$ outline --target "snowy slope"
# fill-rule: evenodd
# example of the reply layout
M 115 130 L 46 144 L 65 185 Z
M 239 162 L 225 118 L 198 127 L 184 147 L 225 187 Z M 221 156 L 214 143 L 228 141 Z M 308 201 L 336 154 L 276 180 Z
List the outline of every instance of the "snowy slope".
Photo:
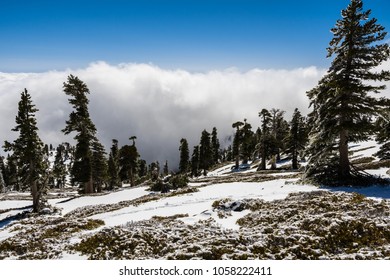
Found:
M 132 240 L 128 235 L 141 235 L 148 243 L 141 246 L 151 246 L 149 237 L 143 235 L 149 232 L 155 237 L 154 229 L 169 239 L 184 238 L 180 233 L 194 230 L 194 235 L 210 234 L 210 240 L 206 247 L 213 243 L 213 236 L 233 239 L 242 236 L 258 235 L 271 237 L 261 232 L 261 228 L 252 230 L 237 223 L 251 217 L 253 219 L 264 214 L 269 215 L 267 224 L 278 217 L 277 211 L 284 211 L 282 215 L 289 215 L 288 204 L 297 199 L 294 203 L 299 206 L 299 196 L 316 201 L 330 199 L 335 203 L 340 202 L 338 206 L 331 206 L 341 223 L 347 220 L 356 207 L 352 205 L 351 212 L 335 211 L 350 201 L 363 201 L 361 197 L 349 193 L 360 193 L 370 198 L 375 198 L 376 203 L 367 201 L 368 205 L 359 207 L 386 207 L 390 200 L 390 187 L 374 186 L 367 188 L 329 188 L 298 184 L 299 173 L 284 170 L 262 173 L 256 172 L 256 167 L 240 172 L 231 172 L 232 164 L 228 164 L 192 181 L 189 186 L 197 189 L 186 193 L 160 195 L 149 191 L 147 187 L 124 188 L 115 192 L 88 196 L 77 196 L 73 193 L 59 193 L 58 198 L 49 199 L 49 203 L 61 211 L 45 216 L 17 220 L 15 216 L 24 212 L 31 206 L 31 201 L 25 200 L 26 194 L 3 195 L 0 199 L 0 248 L 12 248 L 11 244 L 20 244 L 21 248 L 26 248 L 25 244 L 34 244 L 29 247 L 32 252 L 20 249 L 0 252 L 0 258 L 20 258 L 19 254 L 25 258 L 56 258 L 73 259 L 86 258 L 72 248 L 92 236 L 112 234 L 118 238 L 122 233 L 126 240 Z M 372 156 L 378 149 L 378 145 L 373 141 L 351 145 L 353 160 L 369 158 L 376 162 L 378 160 Z M 248 207 L 235 211 L 243 203 L 257 205 L 270 202 L 269 210 L 278 204 L 281 208 L 254 215 L 255 210 Z M 41 235 L 49 241 L 44 242 L 45 249 L 33 250 L 36 239 L 30 239 L 31 232 L 35 232 L 34 236 Z M 369 169 L 367 172 L 389 178 L 387 172 L 388 168 Z M 156 257 L 156 251 L 151 250 L 155 253 L 139 252 L 133 254 L 149 258 Z M 318 214 L 305 209 L 308 221 L 318 219 L 310 216 Z M 283 227 L 294 228 L 287 219 Z M 364 219 L 358 215 L 365 214 L 359 210 L 355 214 L 357 219 Z M 106 258 L 92 253 L 91 258 Z M 319 191 L 325 191 L 329 196 L 319 194 Z M 316 194 L 312 196 L 302 196 L 303 193 Z M 346 258 L 356 256 L 346 254 Z M 385 228 L 390 227 L 386 220 Z M 162 258 L 168 255 L 160 253 Z M 50 197 L 57 197 L 54 192 Z M 311 207 L 309 200 L 306 207 Z M 106 247 L 107 253 L 111 247 Z M 283 230 L 276 234 L 283 234 Z M 129 257 L 128 253 L 122 256 Z M 386 202 L 383 206 L 381 200 Z M 240 250 L 239 255 L 244 254 Z

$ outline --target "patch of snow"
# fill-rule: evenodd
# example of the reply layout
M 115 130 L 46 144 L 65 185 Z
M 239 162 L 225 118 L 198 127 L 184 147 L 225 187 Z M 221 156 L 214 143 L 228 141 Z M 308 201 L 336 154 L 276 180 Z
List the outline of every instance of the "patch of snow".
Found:
M 64 215 L 80 207 L 86 206 L 112 204 L 117 203 L 123 201 L 131 200 L 148 194 L 149 192 L 146 191 L 146 187 L 142 187 L 140 188 L 126 189 L 119 191 L 103 195 L 93 196 L 83 196 L 72 199 L 71 200 L 67 199 L 57 199 L 49 200 L 49 203 L 53 206 L 60 208 L 62 208 L 62 214 Z
M 189 218 L 184 220 L 189 221 L 193 221 L 205 219 L 205 215 L 210 217 L 207 211 L 211 211 L 213 201 L 228 198 L 235 200 L 239 200 L 251 198 L 260 198 L 269 201 L 285 198 L 289 193 L 302 191 L 307 192 L 319 189 L 317 187 L 306 185 L 301 185 L 285 184 L 286 180 L 278 179 L 280 180 L 268 181 L 260 183 L 246 182 L 225 183 L 207 186 L 207 187 L 200 188 L 198 192 L 184 195 L 165 198 L 155 201 L 148 202 L 137 206 L 130 206 L 114 211 L 100 214 L 92 216 L 93 219 L 100 219 L 104 221 L 106 226 L 115 226 L 137 221 L 149 219 L 154 216 L 170 216 L 178 214 L 188 214 Z M 241 215 L 235 213 L 232 218 L 225 221 L 218 221 L 230 228 Z
M 32 201 L 26 200 L 1 200 L 0 203 L 0 210 L 4 210 L 18 208 L 23 208 L 25 207 L 32 206 Z

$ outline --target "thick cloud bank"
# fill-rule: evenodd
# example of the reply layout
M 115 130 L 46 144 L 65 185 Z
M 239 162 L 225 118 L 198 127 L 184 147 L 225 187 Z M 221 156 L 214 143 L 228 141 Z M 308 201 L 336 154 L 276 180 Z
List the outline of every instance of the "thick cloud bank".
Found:
M 97 62 L 84 69 L 38 73 L 0 73 L 0 143 L 16 138 L 15 132 L 11 132 L 11 128 L 15 126 L 14 122 L 21 90 L 27 88 L 39 110 L 37 117 L 41 138 L 47 143 L 57 144 L 64 141 L 71 141 L 72 137 L 65 137 L 61 132 L 72 109 L 67 101 L 67 97 L 61 89 L 69 74 L 76 75 L 87 84 L 90 90 L 90 111 L 92 119 L 98 130 L 98 136 L 108 149 L 113 138 L 119 139 L 120 145 L 129 144 L 128 137 L 137 135 L 137 145 L 143 158 L 150 162 L 156 160 L 161 162 L 168 160 L 172 168 L 177 164 L 179 155 L 178 147 L 181 138 L 187 138 L 191 145 L 198 144 L 202 129 L 211 130 L 213 126 L 217 127 L 221 141 L 232 133 L 231 123 L 247 118 L 255 129 L 259 124 L 258 112 L 263 108 L 280 108 L 286 111 L 288 118 L 296 107 L 307 114 L 309 102 L 305 92 L 316 85 L 325 71 L 315 67 L 301 68 L 293 70 L 263 70 L 255 69 L 245 72 L 241 72 L 235 69 L 229 69 L 204 73 L 193 73 L 182 70 L 168 70 L 147 64 L 133 64 L 109 65 L 103 62 Z

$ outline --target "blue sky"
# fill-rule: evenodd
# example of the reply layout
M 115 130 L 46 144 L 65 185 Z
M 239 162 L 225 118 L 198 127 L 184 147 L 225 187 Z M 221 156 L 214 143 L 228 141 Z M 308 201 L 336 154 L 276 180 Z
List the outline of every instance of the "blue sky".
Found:
M 81 68 L 95 61 L 105 61 L 110 64 L 129 63 L 151 63 L 167 69 L 181 68 L 191 71 L 204 71 L 234 67 L 244 71 L 253 68 L 267 68 L 288 69 L 311 66 L 326 67 L 331 63 L 326 57 L 326 48 L 332 36 L 329 30 L 340 16 L 340 11 L 348 5 L 349 0 L 329 0 L 325 1 L 303 0 L 282 0 L 278 1 L 262 0 L 132 0 L 101 0 L 91 1 L 87 0 L 49 1 L 44 0 L 26 1 L 3 0 L 1 4 L 0 15 L 0 72 L 37 72 Z M 390 0 L 365 0 L 365 9 L 370 8 L 380 24 L 390 30 Z

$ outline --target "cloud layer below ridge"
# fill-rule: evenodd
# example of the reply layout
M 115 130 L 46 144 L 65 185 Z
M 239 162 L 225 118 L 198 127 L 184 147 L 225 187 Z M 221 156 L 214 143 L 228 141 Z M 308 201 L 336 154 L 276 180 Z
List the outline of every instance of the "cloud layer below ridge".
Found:
M 137 135 L 137 145 L 143 158 L 150 162 L 156 160 L 161 162 L 168 160 L 172 167 L 177 164 L 179 155 L 178 147 L 181 138 L 187 138 L 191 146 L 198 144 L 202 129 L 211 130 L 213 126 L 217 127 L 221 141 L 232 133 L 231 123 L 247 118 L 255 129 L 259 124 L 258 112 L 263 108 L 278 108 L 286 110 L 288 119 L 296 106 L 304 113 L 308 112 L 308 100 L 305 92 L 315 86 L 325 71 L 312 67 L 289 70 L 266 70 L 254 69 L 243 73 L 234 68 L 204 73 L 193 73 L 183 70 L 166 70 L 150 64 L 130 64 L 110 65 L 104 62 L 97 62 L 84 69 L 35 73 L 0 73 L 0 144 L 6 140 L 12 140 L 17 136 L 10 130 L 15 126 L 14 122 L 21 91 L 26 87 L 38 109 L 37 118 L 41 137 L 44 142 L 56 145 L 64 141 L 71 141 L 71 137 L 65 137 L 61 132 L 72 109 L 67 101 L 67 97 L 61 89 L 69 74 L 76 75 L 88 85 L 91 93 L 89 97 L 91 117 L 98 130 L 98 136 L 108 149 L 113 138 L 119 139 L 120 145 L 129 144 L 128 138 L 133 135 Z

